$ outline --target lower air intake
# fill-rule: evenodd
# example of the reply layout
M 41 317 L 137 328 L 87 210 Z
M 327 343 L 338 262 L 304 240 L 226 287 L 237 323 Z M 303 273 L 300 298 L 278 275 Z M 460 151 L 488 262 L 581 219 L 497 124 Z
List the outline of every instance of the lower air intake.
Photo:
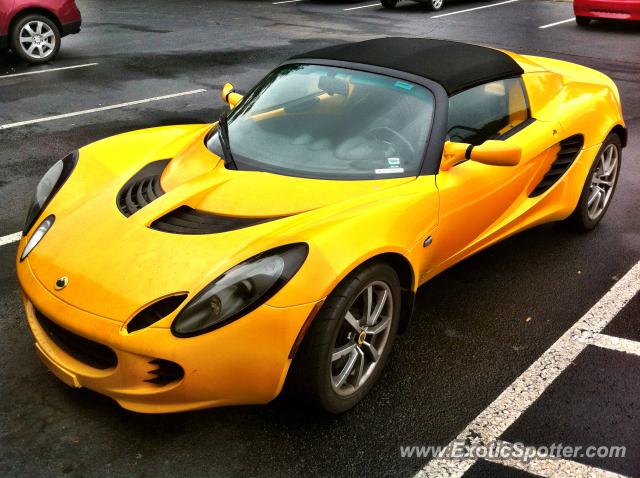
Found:
M 117 357 L 114 351 L 108 347 L 75 334 L 60 326 L 46 317 L 40 312 L 36 310 L 35 315 L 40 325 L 52 341 L 61 349 L 66 353 L 77 360 L 91 367 L 104 370 L 117 366 Z
M 181 366 L 174 362 L 162 359 L 153 359 L 148 363 L 156 367 L 148 372 L 153 377 L 145 380 L 147 382 L 162 386 L 181 380 L 184 376 L 184 371 Z

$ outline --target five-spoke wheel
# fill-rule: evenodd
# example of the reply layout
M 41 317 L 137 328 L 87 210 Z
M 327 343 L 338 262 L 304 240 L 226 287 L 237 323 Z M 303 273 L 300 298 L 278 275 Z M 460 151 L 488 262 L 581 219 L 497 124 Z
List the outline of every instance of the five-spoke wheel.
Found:
M 341 413 L 352 407 L 362 399 L 380 376 L 391 349 L 399 324 L 401 300 L 399 277 L 393 267 L 385 263 L 374 263 L 359 268 L 340 283 L 327 299 L 310 327 L 292 364 L 287 383 L 289 390 L 331 413 Z
M 603 217 L 611 202 L 618 179 L 621 162 L 621 139 L 615 134 L 610 134 L 603 143 L 595 158 L 588 174 L 579 200 L 575 210 L 568 219 L 569 224 L 580 230 L 592 230 Z
M 376 366 L 387 342 L 393 317 L 393 299 L 389 285 L 381 281 L 376 281 L 366 286 L 346 312 L 335 343 L 331 358 L 332 366 L 331 380 L 335 391 L 342 395 L 348 395 L 353 393 L 368 380 Z

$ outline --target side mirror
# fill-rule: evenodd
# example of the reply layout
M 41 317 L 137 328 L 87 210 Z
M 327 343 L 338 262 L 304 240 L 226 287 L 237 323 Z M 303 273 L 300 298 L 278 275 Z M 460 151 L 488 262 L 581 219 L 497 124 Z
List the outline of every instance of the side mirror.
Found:
M 466 160 L 470 160 L 487 165 L 500 166 L 516 166 L 520 161 L 522 153 L 520 146 L 508 142 L 493 140 L 488 140 L 480 145 L 476 146 L 464 143 L 445 142 L 441 167 L 441 171 L 447 171 L 457 164 Z
M 243 98 L 243 96 L 235 92 L 234 86 L 227 82 L 223 87 L 221 91 L 221 97 L 222 101 L 228 104 L 230 108 L 234 108 Z

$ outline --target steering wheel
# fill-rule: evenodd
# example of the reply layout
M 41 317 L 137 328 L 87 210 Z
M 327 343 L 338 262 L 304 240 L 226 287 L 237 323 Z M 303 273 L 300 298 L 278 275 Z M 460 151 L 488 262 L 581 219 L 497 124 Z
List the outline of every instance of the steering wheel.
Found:
M 415 150 L 412 144 L 402 135 L 398 132 L 386 126 L 380 126 L 371 129 L 363 136 L 368 137 L 372 137 L 379 141 L 388 143 L 394 146 L 394 150 L 402 157 L 407 158 L 413 158 L 415 155 Z M 405 149 L 401 153 L 396 146 L 400 146 L 400 149 Z M 405 153 L 407 154 L 400 154 Z

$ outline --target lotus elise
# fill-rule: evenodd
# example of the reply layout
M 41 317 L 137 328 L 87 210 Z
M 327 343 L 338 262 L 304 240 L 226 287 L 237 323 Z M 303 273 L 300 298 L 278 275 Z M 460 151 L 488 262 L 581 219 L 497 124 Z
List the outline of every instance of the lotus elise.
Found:
M 456 42 L 425 39 L 385 38 L 325 48 L 293 57 L 273 70 L 244 96 L 225 84 L 221 96 L 229 106 L 216 123 L 153 128 L 122 134 L 85 146 L 53 165 L 37 186 L 17 254 L 17 270 L 27 318 L 39 357 L 56 376 L 72 387 L 86 387 L 112 397 L 124 408 L 141 412 L 169 412 L 235 404 L 261 404 L 273 400 L 284 389 L 331 413 L 344 412 L 361 400 L 380 377 L 397 334 L 408 327 L 417 288 L 445 269 L 500 240 L 538 224 L 564 220 L 578 229 L 590 230 L 600 222 L 611 203 L 627 138 L 617 87 L 606 75 L 579 65 Z

